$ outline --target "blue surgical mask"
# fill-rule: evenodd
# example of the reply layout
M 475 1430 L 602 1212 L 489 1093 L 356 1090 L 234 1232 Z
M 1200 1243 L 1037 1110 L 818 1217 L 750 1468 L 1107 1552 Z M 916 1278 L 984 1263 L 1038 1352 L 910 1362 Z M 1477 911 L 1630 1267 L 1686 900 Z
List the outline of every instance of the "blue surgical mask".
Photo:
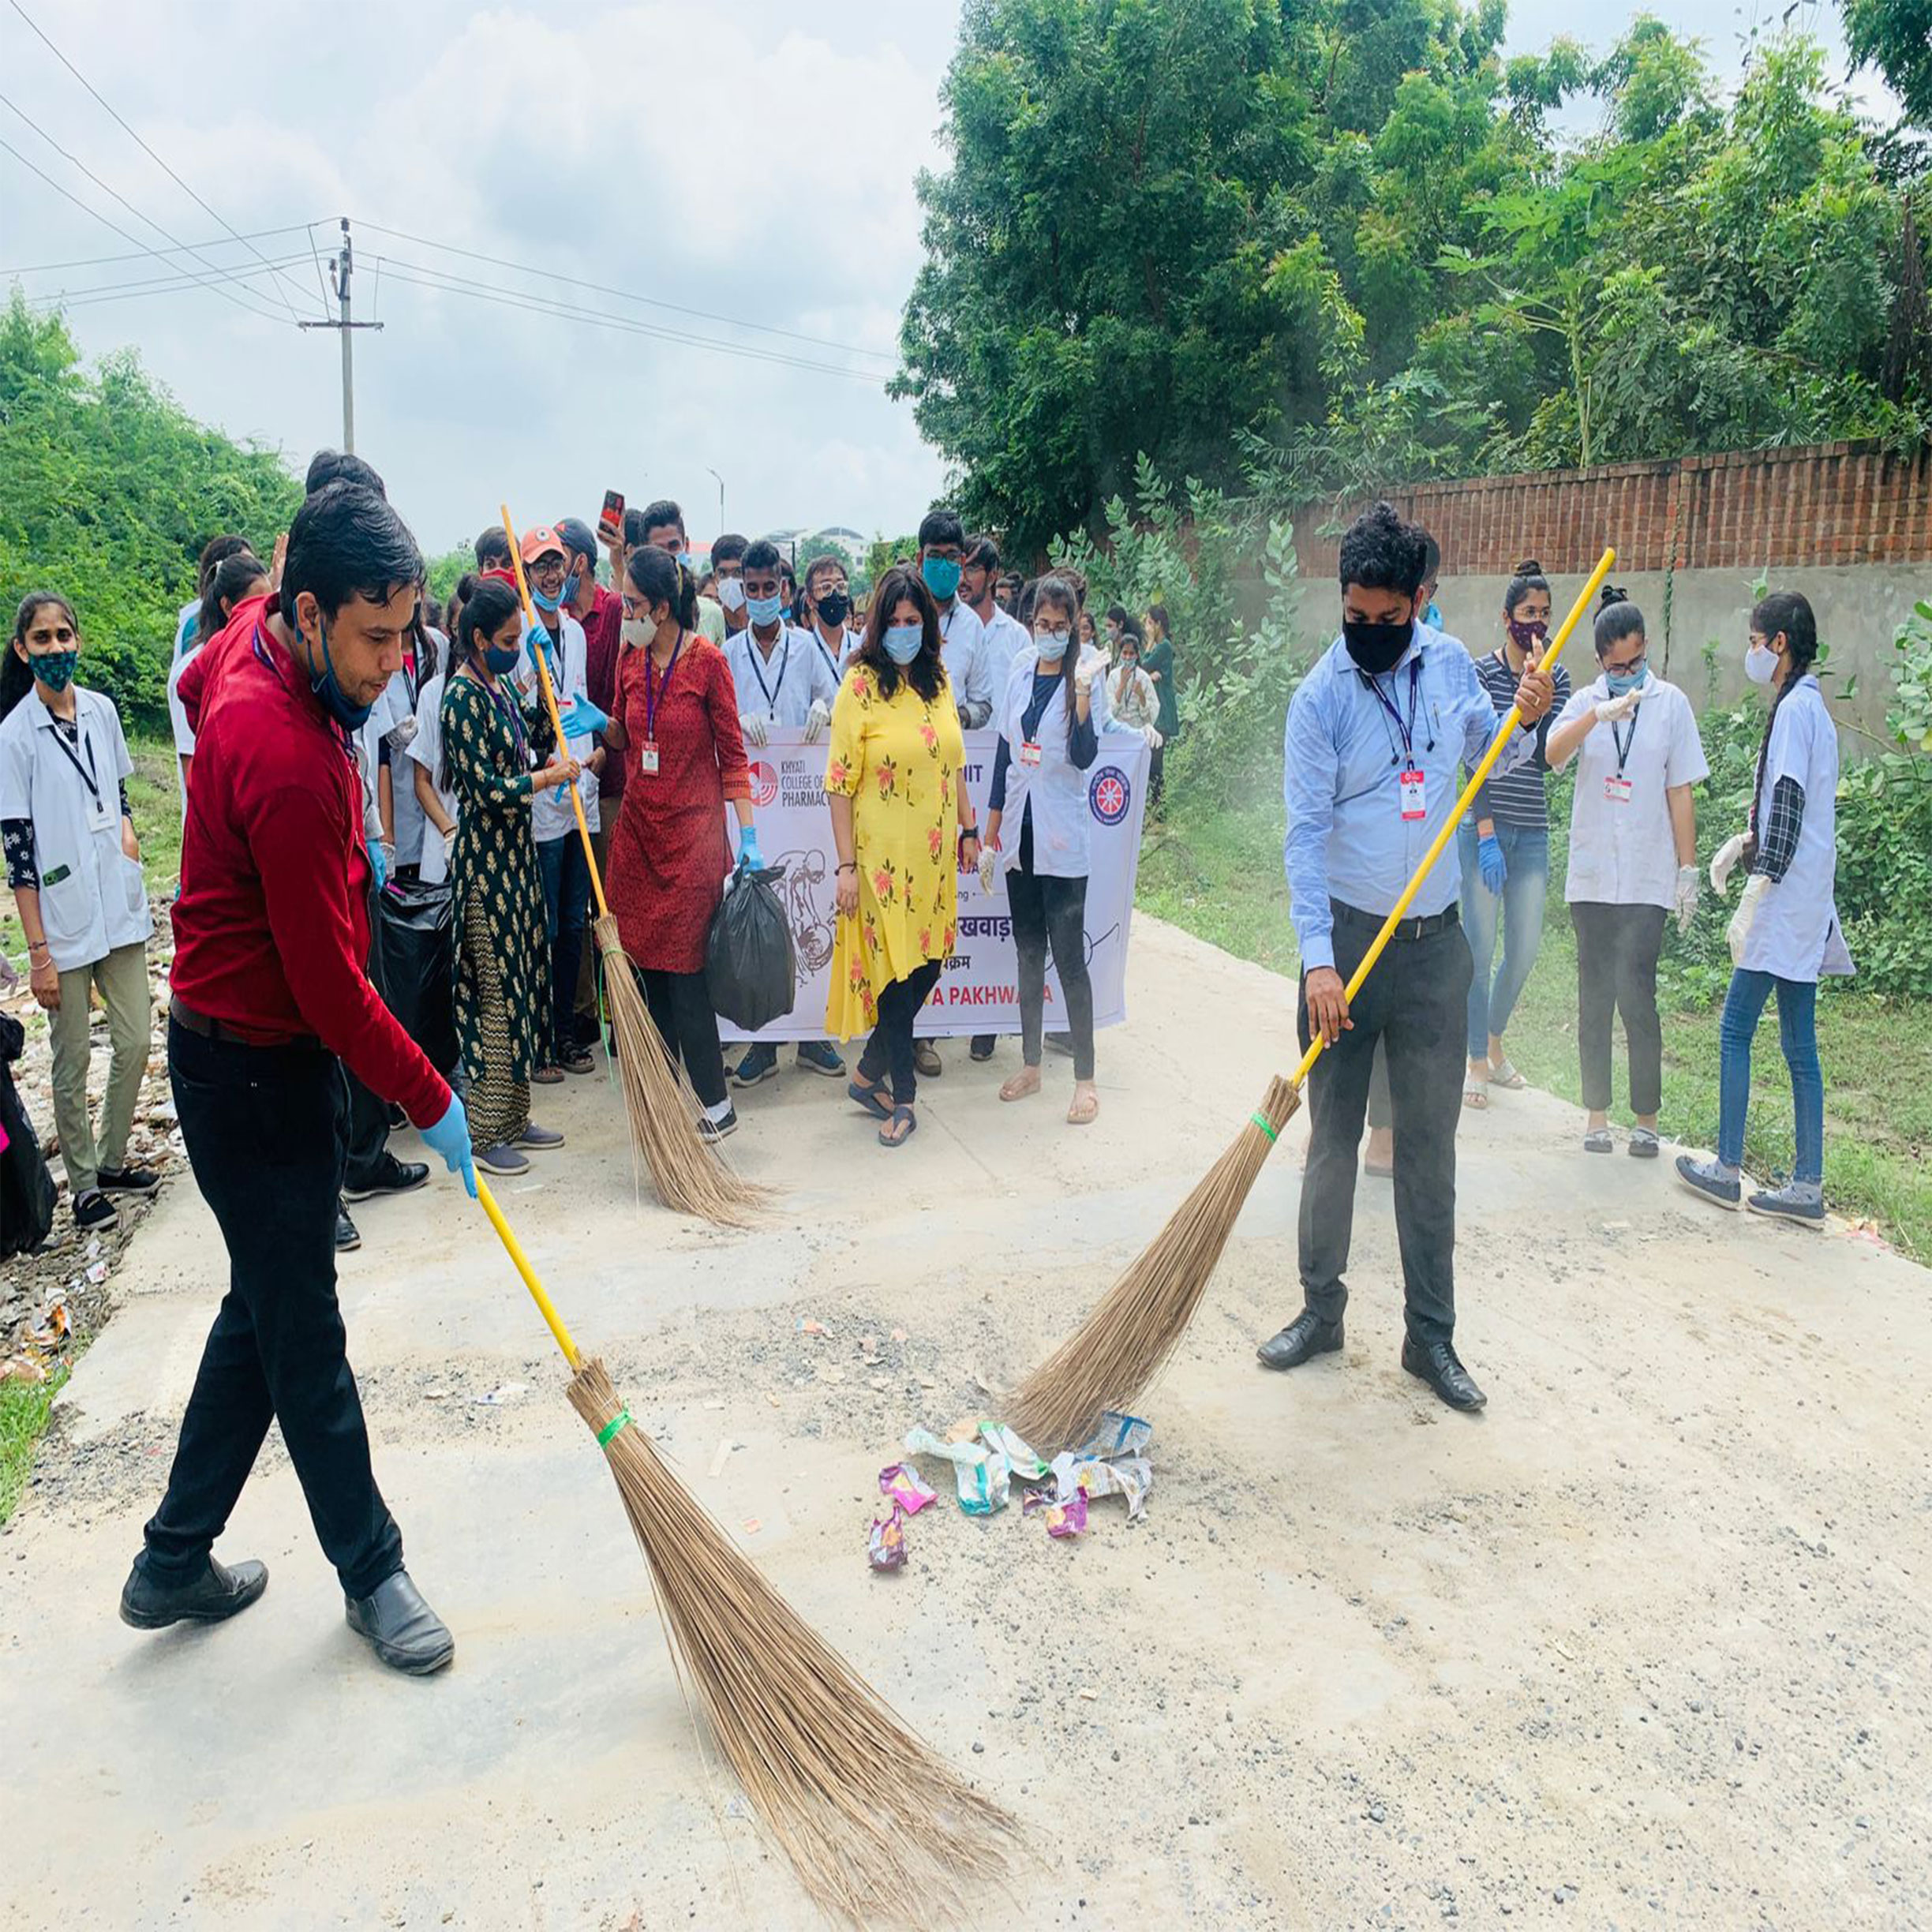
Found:
M 1070 643 L 1070 632 L 1064 629 L 1035 633 L 1035 642 L 1040 662 L 1050 665 L 1061 663 Z
M 942 604 L 952 599 L 957 591 L 961 573 L 960 560 L 928 556 L 922 560 L 921 576 L 927 589 Z
M 533 581 L 530 586 L 532 600 L 538 608 L 547 612 L 554 612 L 559 608 L 564 596 L 568 594 L 568 586 L 559 595 L 548 595 L 536 586 Z
M 35 678 L 48 690 L 58 694 L 67 688 L 73 677 L 79 653 L 77 649 L 68 649 L 30 657 L 29 662 Z
M 782 600 L 778 595 L 766 597 L 747 597 L 747 610 L 752 623 L 760 626 L 769 625 L 779 620 L 783 611 Z
M 573 571 L 567 578 L 561 591 L 560 601 L 562 605 L 567 606 L 574 603 L 579 594 L 582 579 L 580 572 Z
M 1621 696 L 1642 687 L 1648 679 L 1647 665 L 1641 665 L 1631 672 L 1605 672 L 1605 682 L 1610 695 L 1614 697 Z
M 887 626 L 883 633 L 882 642 L 889 657 L 898 665 L 909 665 L 919 654 L 923 642 L 923 627 L 920 623 Z
M 336 678 L 328 646 L 326 619 L 320 620 L 320 651 L 324 668 L 320 674 L 311 674 L 311 689 L 331 717 L 347 730 L 354 731 L 366 721 L 373 707 L 373 700 L 359 705 L 350 699 Z

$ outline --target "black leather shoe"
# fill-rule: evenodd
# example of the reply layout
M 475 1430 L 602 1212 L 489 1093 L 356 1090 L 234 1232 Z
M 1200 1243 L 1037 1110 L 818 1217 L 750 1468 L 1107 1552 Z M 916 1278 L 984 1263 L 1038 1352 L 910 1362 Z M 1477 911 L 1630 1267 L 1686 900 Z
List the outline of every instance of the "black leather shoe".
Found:
M 138 1561 L 133 1568 L 120 1597 L 119 1613 L 122 1622 L 140 1630 L 158 1630 L 182 1621 L 215 1623 L 230 1618 L 255 1601 L 264 1591 L 268 1574 L 260 1561 L 243 1561 L 230 1569 L 211 1557 L 201 1577 L 184 1585 L 160 1584 L 150 1578 Z
M 359 1232 L 344 1206 L 339 1201 L 334 1246 L 339 1253 L 355 1251 L 361 1246 L 361 1239 Z
M 405 1674 L 429 1675 L 446 1667 L 454 1657 L 454 1636 L 425 1601 L 406 1571 L 398 1571 L 365 1597 L 346 1599 L 346 1618 L 350 1628 L 368 1640 L 382 1662 Z
M 407 1193 L 421 1186 L 427 1181 L 430 1170 L 426 1163 L 402 1162 L 385 1150 L 369 1176 L 344 1188 L 343 1195 L 347 1202 L 361 1202 L 380 1196 Z
M 1264 1366 L 1279 1370 L 1290 1369 L 1317 1354 L 1339 1351 L 1343 1347 L 1344 1333 L 1342 1322 L 1326 1323 L 1306 1309 L 1288 1325 L 1257 1348 L 1257 1357 Z
M 1408 1372 L 1426 1382 L 1446 1404 L 1456 1410 L 1472 1412 L 1483 1407 L 1488 1399 L 1460 1362 L 1450 1342 L 1439 1341 L 1424 1345 L 1406 1335 L 1401 1354 L 1402 1366 Z

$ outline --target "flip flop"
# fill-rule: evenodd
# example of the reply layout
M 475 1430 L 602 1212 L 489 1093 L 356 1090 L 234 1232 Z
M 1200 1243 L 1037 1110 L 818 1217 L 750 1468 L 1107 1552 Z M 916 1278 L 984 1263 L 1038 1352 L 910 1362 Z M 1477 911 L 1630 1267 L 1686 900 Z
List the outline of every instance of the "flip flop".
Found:
M 1084 1125 L 1092 1123 L 1098 1117 L 1099 1106 L 1096 1092 L 1080 1093 L 1077 1091 L 1065 1116 L 1069 1124 Z
M 1507 1059 L 1492 1064 L 1489 1084 L 1509 1091 L 1521 1091 L 1526 1088 L 1528 1082 Z
M 848 1096 L 863 1109 L 882 1121 L 892 1119 L 892 1110 L 881 1097 L 878 1086 L 865 1087 L 855 1079 L 848 1083 Z
M 894 1106 L 889 1117 L 888 1125 L 879 1131 L 878 1138 L 881 1144 L 889 1148 L 902 1147 L 917 1129 L 917 1120 L 913 1109 L 908 1106 Z M 895 1135 L 891 1129 L 897 1127 L 902 1117 L 906 1123 L 904 1133 Z
M 1465 1107 L 1475 1110 L 1485 1110 L 1488 1105 L 1488 1081 L 1482 1076 L 1471 1073 L 1466 1075 L 1462 1093 L 1462 1103 Z
M 1614 1142 L 1611 1130 L 1607 1127 L 1587 1131 L 1582 1143 L 1586 1153 L 1608 1155 L 1613 1151 Z

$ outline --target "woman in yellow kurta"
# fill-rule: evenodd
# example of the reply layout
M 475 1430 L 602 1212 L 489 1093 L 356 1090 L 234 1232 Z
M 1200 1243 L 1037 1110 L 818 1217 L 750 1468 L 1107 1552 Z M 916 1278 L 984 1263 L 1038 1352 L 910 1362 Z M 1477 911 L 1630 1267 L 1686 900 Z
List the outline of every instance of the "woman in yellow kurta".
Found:
M 895 567 L 876 586 L 863 644 L 844 677 L 833 713 L 826 789 L 838 856 L 838 925 L 827 1014 L 827 1028 L 843 1041 L 871 1029 L 849 1095 L 881 1121 L 880 1143 L 899 1147 L 915 1131 L 912 1026 L 955 943 L 958 872 L 977 867 L 979 841 L 963 781 L 964 743 L 956 706 L 943 665 L 938 612 L 930 592 L 912 571 Z

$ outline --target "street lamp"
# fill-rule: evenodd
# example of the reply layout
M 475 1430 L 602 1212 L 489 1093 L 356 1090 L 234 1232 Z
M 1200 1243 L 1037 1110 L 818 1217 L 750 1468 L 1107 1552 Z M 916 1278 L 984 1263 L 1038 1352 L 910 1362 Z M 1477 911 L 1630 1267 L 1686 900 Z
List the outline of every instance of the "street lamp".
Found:
M 707 467 L 707 474 L 710 474 L 718 484 L 720 506 L 718 530 L 720 536 L 724 533 L 724 521 L 725 485 L 723 479 L 716 470 Z

